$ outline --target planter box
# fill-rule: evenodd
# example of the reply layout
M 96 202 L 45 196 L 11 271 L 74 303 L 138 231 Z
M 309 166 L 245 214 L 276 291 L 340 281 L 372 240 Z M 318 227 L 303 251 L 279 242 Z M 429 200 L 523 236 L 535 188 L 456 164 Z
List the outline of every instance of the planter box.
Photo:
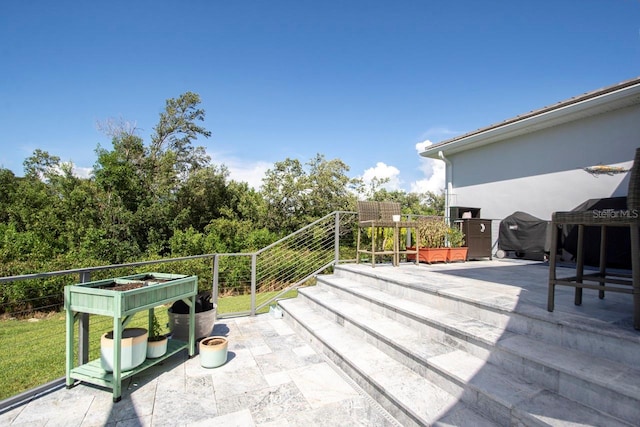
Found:
M 123 331 L 126 324 L 135 313 L 145 310 L 149 310 L 149 326 L 151 330 L 153 311 L 157 306 L 180 300 L 187 300 L 194 308 L 198 287 L 197 276 L 192 276 L 157 273 L 144 273 L 135 275 L 64 286 L 64 305 L 66 313 L 66 387 L 73 387 L 74 379 L 113 389 L 113 402 L 121 400 L 122 380 L 135 375 L 145 369 L 158 363 L 186 348 L 190 356 L 195 355 L 195 338 L 193 333 L 188 333 L 188 341 L 170 340 L 167 351 L 163 356 L 153 359 L 143 359 L 141 364 L 136 365 L 138 359 L 133 363 L 134 367 L 126 371 L 122 368 L 130 368 L 123 357 L 127 358 L 127 351 L 123 343 Z M 95 314 L 113 317 L 114 329 L 111 349 L 104 349 L 101 359 L 91 361 L 80 366 L 74 367 L 74 325 L 81 313 Z M 144 343 L 144 352 L 136 350 L 131 351 L 146 357 L 146 337 Z M 102 359 L 108 358 L 110 353 L 112 362 L 103 364 Z M 84 333 L 89 334 L 88 326 Z
M 419 262 L 424 262 L 430 264 L 436 262 L 447 262 L 447 259 L 449 248 L 423 248 L 421 247 L 419 251 Z M 413 254 L 407 254 L 407 260 L 415 261 L 417 255 Z M 413 247 L 408 247 L 407 250 L 412 251 L 416 249 Z
M 144 273 L 112 279 L 108 279 L 65 286 L 65 309 L 73 311 L 110 316 L 120 318 L 144 309 L 150 309 L 163 304 L 197 294 L 197 276 L 191 276 L 157 273 Z
M 467 258 L 468 248 L 466 247 L 458 247 L 456 248 L 449 248 L 448 251 L 447 258 L 447 262 L 455 262 L 459 261 L 466 262 Z
M 467 259 L 468 247 L 460 247 L 458 248 L 420 248 L 419 254 L 420 258 L 420 262 L 430 263 L 439 262 L 452 262 L 461 261 L 466 262 Z M 414 254 L 407 254 L 407 260 L 415 261 L 416 255 Z M 414 251 L 415 247 L 408 247 L 407 251 Z

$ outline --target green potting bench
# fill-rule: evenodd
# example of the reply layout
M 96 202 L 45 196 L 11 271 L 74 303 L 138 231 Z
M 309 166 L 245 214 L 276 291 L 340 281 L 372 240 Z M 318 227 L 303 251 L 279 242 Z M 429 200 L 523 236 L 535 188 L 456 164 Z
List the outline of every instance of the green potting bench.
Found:
M 158 273 L 144 273 L 134 275 L 64 286 L 64 305 L 66 313 L 66 385 L 69 389 L 77 380 L 113 389 L 113 402 L 120 402 L 122 390 L 122 380 L 130 377 L 160 362 L 186 348 L 191 358 L 195 353 L 195 300 L 198 290 L 197 276 L 192 276 Z M 140 365 L 128 371 L 121 372 L 121 345 L 122 331 L 135 313 L 145 310 L 149 310 L 149 329 L 151 325 L 154 308 L 160 305 L 171 303 L 181 299 L 190 307 L 189 320 L 189 335 L 188 342 L 169 339 L 167 353 L 161 357 L 153 359 L 147 359 Z M 108 372 L 103 369 L 99 358 L 74 368 L 74 324 L 81 313 L 95 314 L 113 317 L 113 372 Z M 136 283 L 144 282 L 143 286 L 135 289 L 123 290 L 108 289 L 116 286 Z

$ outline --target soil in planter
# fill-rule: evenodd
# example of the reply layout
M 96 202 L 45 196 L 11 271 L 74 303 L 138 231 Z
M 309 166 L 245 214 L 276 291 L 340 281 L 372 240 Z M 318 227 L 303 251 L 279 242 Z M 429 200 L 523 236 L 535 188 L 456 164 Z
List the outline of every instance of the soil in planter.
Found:
M 210 338 L 205 340 L 204 340 L 200 343 L 204 346 L 215 346 L 219 345 L 224 344 L 225 340 L 221 338 L 216 338 L 212 339 Z
M 146 285 L 142 282 L 134 282 L 123 284 L 116 284 L 115 282 L 111 282 L 111 283 L 99 286 L 98 289 L 105 289 L 117 291 L 124 291 L 141 288 L 142 287 Z
M 105 289 L 117 291 L 125 291 L 129 290 L 136 289 L 149 285 L 149 283 L 163 283 L 171 281 L 176 279 L 164 279 L 156 278 L 152 275 L 146 275 L 146 276 L 131 282 L 123 284 L 117 284 L 116 282 L 112 282 L 99 286 L 98 289 Z
M 163 283 L 171 281 L 176 279 L 158 278 L 156 278 L 152 275 L 147 275 L 137 280 L 141 281 L 146 287 L 149 283 Z

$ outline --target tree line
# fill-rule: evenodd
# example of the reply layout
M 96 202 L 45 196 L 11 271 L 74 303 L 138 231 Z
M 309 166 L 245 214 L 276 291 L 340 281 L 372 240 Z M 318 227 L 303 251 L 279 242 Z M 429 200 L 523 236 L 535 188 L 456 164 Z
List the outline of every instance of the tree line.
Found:
M 188 92 L 168 100 L 147 143 L 143 140 L 134 127 L 125 122 L 106 122 L 101 129 L 112 139 L 110 149 L 98 145 L 92 175 L 87 178 L 75 176 L 72 163 L 62 162 L 59 157 L 38 149 L 24 161 L 24 177 L 16 176 L 10 169 L 0 168 L 0 275 L 4 276 L 96 265 L 114 264 L 173 256 L 181 256 L 221 252 L 243 252 L 256 250 L 331 212 L 338 210 L 355 210 L 357 199 L 392 200 L 400 202 L 405 213 L 431 215 L 442 214 L 444 204 L 443 195 L 431 193 L 420 194 L 385 190 L 380 179 L 367 187 L 361 179 L 348 177 L 349 167 L 339 159 L 328 160 L 320 153 L 306 163 L 290 158 L 275 163 L 266 173 L 260 190 L 252 189 L 247 183 L 230 180 L 227 167 L 212 162 L 204 147 L 194 145 L 197 139 L 212 135 L 203 125 L 206 112 L 201 108 L 199 94 Z

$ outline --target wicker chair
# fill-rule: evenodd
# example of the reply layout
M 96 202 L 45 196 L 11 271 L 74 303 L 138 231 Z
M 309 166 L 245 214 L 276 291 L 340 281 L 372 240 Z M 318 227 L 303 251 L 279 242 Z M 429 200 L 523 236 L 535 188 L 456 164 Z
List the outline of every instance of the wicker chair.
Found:
M 394 216 L 402 217 L 400 204 L 396 202 L 380 202 L 380 222 L 381 226 L 394 229 L 394 260 L 393 262 L 395 266 L 399 265 L 400 255 L 415 254 L 416 256 L 416 264 L 419 264 L 419 233 L 417 232 L 418 222 L 406 220 L 395 221 L 393 220 Z M 403 249 L 401 249 L 400 240 L 400 231 L 403 227 L 408 230 L 413 229 L 416 239 L 415 249 L 411 250 L 407 249 L 410 245 L 407 243 Z
M 392 255 L 393 265 L 398 266 L 400 254 L 414 253 L 417 254 L 420 246 L 416 243 L 416 250 L 410 250 L 405 249 L 401 251 L 399 239 L 400 233 L 400 229 L 405 228 L 409 229 L 412 228 L 416 229 L 417 225 L 417 221 L 393 221 L 394 215 L 401 215 L 400 203 L 390 202 L 358 201 L 358 224 L 357 247 L 357 263 L 359 263 L 361 254 L 370 254 L 372 266 L 375 267 L 376 256 Z M 384 231 L 384 229 L 393 229 L 393 251 L 385 250 L 383 241 L 382 248 L 377 248 L 376 241 L 379 233 Z M 370 248 L 363 249 L 361 243 L 361 234 L 363 229 L 368 229 L 371 236 L 371 244 Z M 419 260 L 419 256 L 416 255 L 416 264 Z
M 575 288 L 574 302 L 577 306 L 582 304 L 582 293 L 583 288 L 598 290 L 601 300 L 605 295 L 605 291 L 631 294 L 633 299 L 633 325 L 636 330 L 640 330 L 640 239 L 639 235 L 640 215 L 640 147 L 636 152 L 633 166 L 631 170 L 627 199 L 627 211 L 604 212 L 590 211 L 555 212 L 552 217 L 552 228 L 547 311 L 553 312 L 554 306 L 555 286 L 570 286 Z M 607 227 L 629 227 L 630 231 L 632 274 L 614 274 L 606 270 L 606 233 Z M 556 262 L 559 227 L 563 225 L 574 225 L 578 227 L 578 241 L 576 259 L 576 275 L 572 277 L 556 278 Z M 584 236 L 585 226 L 593 226 L 600 227 L 600 249 L 599 272 L 591 274 L 584 274 Z

